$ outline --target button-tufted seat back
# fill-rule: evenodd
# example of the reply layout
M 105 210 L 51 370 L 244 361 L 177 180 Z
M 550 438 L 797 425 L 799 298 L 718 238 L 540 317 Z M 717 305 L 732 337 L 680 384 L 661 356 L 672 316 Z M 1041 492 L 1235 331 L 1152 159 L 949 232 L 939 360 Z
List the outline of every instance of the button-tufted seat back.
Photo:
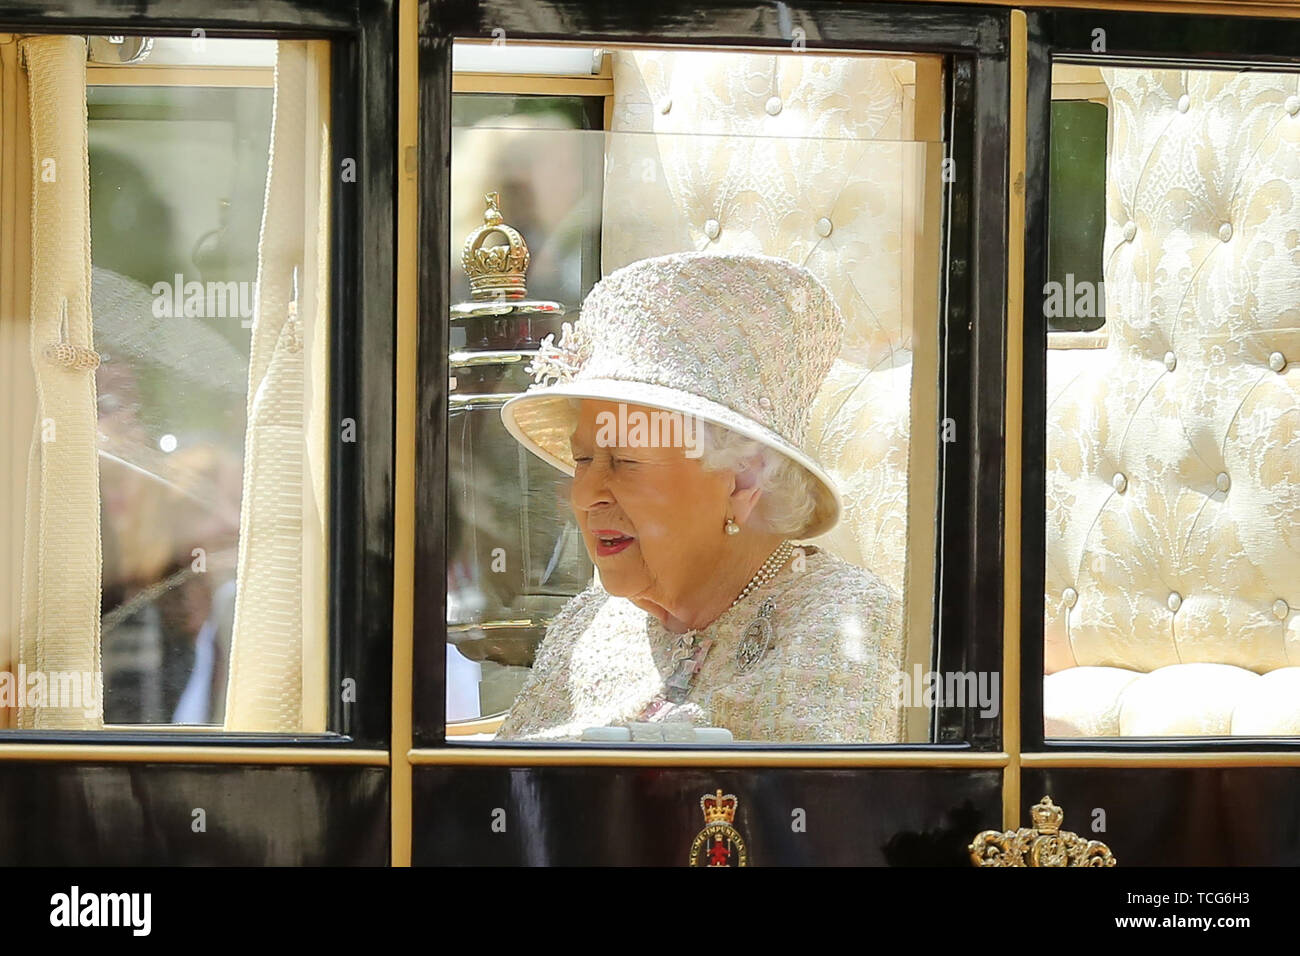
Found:
M 881 58 L 662 51 L 614 52 L 615 105 L 608 149 L 602 228 L 602 269 L 606 274 L 638 258 L 685 250 L 750 251 L 783 257 L 812 269 L 834 295 L 847 321 L 843 350 L 812 412 L 809 449 L 838 480 L 845 500 L 844 521 L 818 544 L 876 572 L 902 594 L 905 568 L 911 371 L 911 309 L 905 290 L 904 164 L 916 158 L 918 147 L 900 142 L 904 111 L 903 62 Z
M 1103 72 L 1111 92 L 1104 263 L 1107 343 L 1101 350 L 1049 350 L 1048 388 L 1045 712 L 1047 735 L 1300 734 L 1300 434 L 1300 76 L 1283 74 L 1122 69 Z

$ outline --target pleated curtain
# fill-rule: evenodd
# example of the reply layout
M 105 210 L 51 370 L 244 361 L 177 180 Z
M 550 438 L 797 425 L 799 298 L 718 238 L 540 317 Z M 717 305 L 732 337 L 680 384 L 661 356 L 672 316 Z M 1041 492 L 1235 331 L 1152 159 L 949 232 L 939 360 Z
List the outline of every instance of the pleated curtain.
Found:
M 278 44 L 271 157 L 259 249 L 257 296 L 251 347 L 236 603 L 225 717 L 226 730 L 297 732 L 324 731 L 326 718 L 326 437 L 336 429 L 326 422 L 329 182 L 328 45 L 318 41 L 282 41 Z
M 35 390 L 35 411 L 28 462 L 17 659 L 17 674 L 72 674 L 101 681 L 100 648 L 101 543 L 97 435 L 96 365 L 90 305 L 90 247 L 84 39 L 73 35 L 21 39 L 20 52 L 27 74 L 31 169 L 31 255 L 29 351 Z M 25 729 L 98 729 L 103 723 L 102 693 L 94 692 L 71 707 L 34 706 L 31 700 L 16 710 L 16 726 Z

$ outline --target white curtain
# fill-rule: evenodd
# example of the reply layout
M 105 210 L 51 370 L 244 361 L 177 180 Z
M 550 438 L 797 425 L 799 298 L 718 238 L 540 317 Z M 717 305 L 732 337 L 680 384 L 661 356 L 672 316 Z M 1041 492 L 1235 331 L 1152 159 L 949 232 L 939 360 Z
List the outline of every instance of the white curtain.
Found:
M 278 45 L 271 158 L 259 250 L 258 288 L 251 349 L 236 604 L 225 718 L 226 730 L 298 732 L 324 731 L 326 718 L 326 433 L 337 434 L 337 423 L 326 423 L 329 209 L 328 44 L 320 41 L 281 41 Z
M 41 674 L 46 693 L 76 687 L 82 691 L 74 706 L 48 706 L 70 700 L 36 699 L 37 683 L 27 680 L 26 706 L 17 707 L 16 722 L 19 728 L 97 729 L 103 725 L 102 693 L 85 691 L 85 680 L 102 681 L 100 658 L 101 551 L 95 367 L 90 304 L 90 248 L 84 40 L 76 35 L 23 38 L 19 49 L 27 70 L 31 171 L 30 357 L 35 383 L 35 420 L 28 459 L 26 515 L 16 671 L 20 675 Z

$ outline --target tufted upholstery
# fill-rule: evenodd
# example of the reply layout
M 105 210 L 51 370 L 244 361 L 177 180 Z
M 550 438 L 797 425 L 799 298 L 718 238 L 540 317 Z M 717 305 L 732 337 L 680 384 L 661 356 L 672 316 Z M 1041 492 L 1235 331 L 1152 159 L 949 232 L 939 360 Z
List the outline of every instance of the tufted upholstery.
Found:
M 880 58 L 656 51 L 614 53 L 615 106 L 608 148 L 603 218 L 602 270 L 607 273 L 639 258 L 682 250 L 751 251 L 781 256 L 807 266 L 825 282 L 845 314 L 847 326 L 843 350 L 815 406 L 809 428 L 809 449 L 838 480 L 845 499 L 845 520 L 819 543 L 850 561 L 873 569 L 901 595 L 904 581 L 911 372 L 911 308 L 904 290 L 904 166 L 922 147 L 902 142 L 904 63 Z
M 1107 345 L 1099 350 L 1049 350 L 1048 380 L 1045 730 L 1049 736 L 1300 734 L 1300 438 L 1300 149 L 1300 78 L 1293 74 L 1121 69 L 1104 72 L 1112 94 L 1104 257 Z

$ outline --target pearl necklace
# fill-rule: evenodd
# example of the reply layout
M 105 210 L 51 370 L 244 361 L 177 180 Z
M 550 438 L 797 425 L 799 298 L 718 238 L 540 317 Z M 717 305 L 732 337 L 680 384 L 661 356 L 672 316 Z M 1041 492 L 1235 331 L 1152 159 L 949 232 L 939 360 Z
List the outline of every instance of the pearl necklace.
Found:
M 774 578 L 784 566 L 792 554 L 793 546 L 791 542 L 787 540 L 781 543 L 765 561 L 754 576 L 730 606 L 729 610 L 735 607 L 751 594 Z
M 695 676 L 713 644 L 711 639 L 700 640 L 698 631 L 692 630 L 677 639 L 673 652 L 673 669 L 665 684 L 665 691 L 655 696 L 642 712 L 640 720 L 648 720 L 669 704 L 681 703 L 690 692 Z M 775 607 L 770 598 L 760 608 L 758 616 L 745 630 L 737 654 L 737 664 L 741 673 L 749 670 L 771 645 L 774 635 L 770 619 Z M 793 544 L 786 539 L 773 551 L 728 609 L 732 610 L 747 597 L 774 578 L 793 554 Z
M 755 618 L 742 632 L 737 648 L 735 659 L 738 671 L 743 674 L 751 670 L 763 657 L 775 641 L 775 632 L 772 621 L 776 603 L 769 596 L 762 603 Z M 764 563 L 755 576 L 732 605 L 733 607 L 750 594 L 771 580 L 788 561 L 793 551 L 793 546 L 788 540 L 783 542 Z

